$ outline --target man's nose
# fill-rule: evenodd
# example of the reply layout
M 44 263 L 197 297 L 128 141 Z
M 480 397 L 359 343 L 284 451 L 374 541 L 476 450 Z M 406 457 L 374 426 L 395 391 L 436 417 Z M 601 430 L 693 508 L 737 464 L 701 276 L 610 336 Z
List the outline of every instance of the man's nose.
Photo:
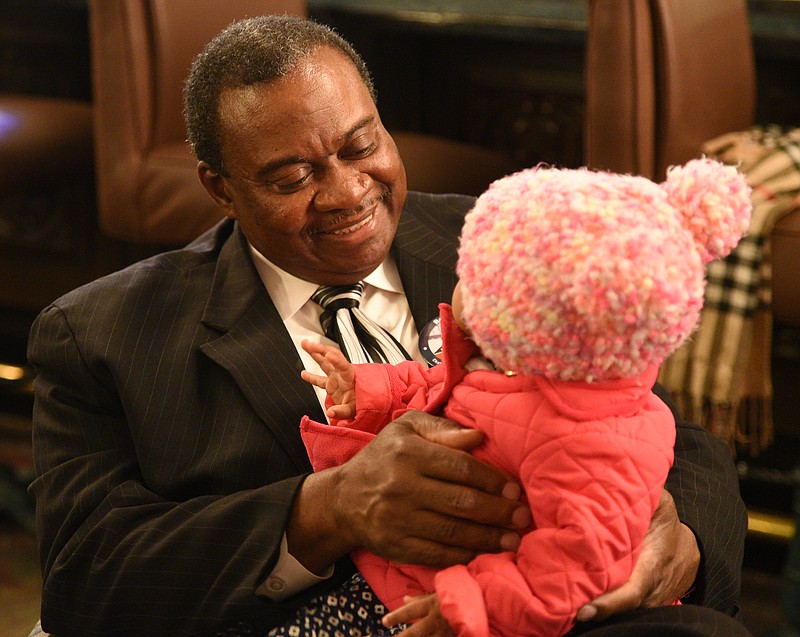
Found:
M 319 210 L 324 211 L 355 208 L 362 203 L 371 186 L 371 179 L 368 174 L 360 170 L 357 166 L 349 165 L 345 162 L 337 162 L 331 166 L 327 167 L 325 171 L 314 199 L 315 205 Z

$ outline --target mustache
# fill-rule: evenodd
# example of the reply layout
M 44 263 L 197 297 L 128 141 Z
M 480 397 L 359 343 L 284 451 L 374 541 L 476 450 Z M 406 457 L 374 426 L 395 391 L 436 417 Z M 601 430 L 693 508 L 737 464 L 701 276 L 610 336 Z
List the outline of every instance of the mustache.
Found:
M 342 210 L 328 219 L 324 228 L 317 228 L 316 232 L 323 233 L 328 231 L 351 219 L 359 217 L 367 210 L 373 207 L 377 204 L 384 203 L 390 199 L 391 195 L 391 188 L 383 186 L 378 194 L 362 201 L 359 205 L 354 208 L 347 210 Z

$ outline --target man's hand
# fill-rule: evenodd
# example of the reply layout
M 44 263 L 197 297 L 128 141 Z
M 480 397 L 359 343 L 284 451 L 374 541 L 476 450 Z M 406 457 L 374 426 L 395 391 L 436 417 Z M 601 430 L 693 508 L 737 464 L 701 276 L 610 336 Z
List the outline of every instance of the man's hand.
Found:
M 515 529 L 522 529 L 530 523 L 530 512 L 518 503 L 520 488 L 499 471 L 478 461 L 467 452 L 482 442 L 483 434 L 475 430 L 465 429 L 447 420 L 412 410 L 387 426 L 376 438 L 351 460 L 340 467 L 342 479 L 334 496 L 335 510 L 340 513 L 339 527 L 350 529 L 354 543 L 390 560 L 441 567 L 467 562 L 479 553 L 516 549 L 521 541 Z
M 343 465 L 308 476 L 296 500 L 288 535 L 290 552 L 312 571 L 319 572 L 343 554 L 361 546 L 392 561 L 442 567 L 467 562 L 479 553 L 515 550 L 521 541 L 517 532 L 531 523 L 531 512 L 519 503 L 520 487 L 499 471 L 480 462 L 467 452 L 484 440 L 481 432 L 460 427 L 453 422 L 413 410 L 389 424 L 363 449 Z
M 696 578 L 700 561 L 700 555 L 694 533 L 679 521 L 672 497 L 666 490 L 662 490 L 660 501 L 645 537 L 639 558 L 629 580 L 617 589 L 604 594 L 582 608 L 577 615 L 577 621 L 603 620 L 614 614 L 641 607 L 651 607 L 668 604 L 687 594 Z

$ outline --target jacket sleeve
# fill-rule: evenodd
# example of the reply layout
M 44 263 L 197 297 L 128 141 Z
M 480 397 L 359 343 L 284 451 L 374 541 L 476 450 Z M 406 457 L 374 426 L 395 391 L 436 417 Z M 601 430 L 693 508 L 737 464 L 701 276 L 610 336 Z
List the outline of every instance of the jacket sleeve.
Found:
M 407 361 L 396 365 L 380 364 L 363 364 L 355 366 L 355 388 L 356 418 L 349 420 L 332 420 L 331 424 L 349 427 L 375 434 L 402 412 L 411 409 L 422 410 L 427 405 L 432 389 L 441 384 L 443 376 L 443 365 L 430 368 L 416 361 Z
M 197 497 L 168 492 L 144 479 L 139 462 L 147 452 L 136 445 L 112 377 L 79 347 L 69 324 L 58 307 L 50 307 L 35 321 L 29 343 L 29 357 L 36 370 L 34 424 L 36 477 L 30 489 L 35 498 L 43 583 L 41 612 L 43 629 L 67 637 L 71 635 L 144 634 L 152 636 L 207 635 L 245 622 L 253 631 L 264 631 L 284 617 L 281 605 L 256 597 L 255 592 L 277 558 L 283 531 L 296 493 L 305 478 L 295 473 L 270 484 L 227 494 L 203 488 L 208 495 Z
M 527 634 L 554 637 L 565 633 L 573 626 L 575 613 L 583 604 L 626 581 L 633 567 L 671 460 L 671 447 L 647 445 L 638 440 L 597 432 L 554 438 L 526 456 L 520 475 L 533 514 L 535 529 L 525 534 L 517 553 L 488 554 L 479 556 L 467 565 L 446 569 L 436 576 L 436 589 L 444 615 L 460 637 L 484 635 L 478 628 L 490 624 L 493 634 L 508 636 Z
M 675 461 L 665 486 L 674 499 L 680 520 L 695 533 L 701 555 L 700 569 L 693 589 L 684 602 L 703 605 L 733 616 L 738 615 L 738 600 L 741 589 L 741 570 L 747 526 L 746 509 L 740 496 L 738 479 L 730 449 L 720 440 L 701 427 L 683 420 L 668 393 L 662 386 L 656 385 L 653 390 L 671 409 L 677 423 L 675 451 Z

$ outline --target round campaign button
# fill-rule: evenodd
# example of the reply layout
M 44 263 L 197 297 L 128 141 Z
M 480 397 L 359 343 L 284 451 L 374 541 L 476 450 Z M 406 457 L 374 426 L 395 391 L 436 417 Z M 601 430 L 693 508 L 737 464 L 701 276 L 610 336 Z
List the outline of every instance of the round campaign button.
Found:
M 442 362 L 440 357 L 442 350 L 442 334 L 440 324 L 440 318 L 436 317 L 425 325 L 420 332 L 419 341 L 419 347 L 422 354 L 429 366 L 435 366 Z

